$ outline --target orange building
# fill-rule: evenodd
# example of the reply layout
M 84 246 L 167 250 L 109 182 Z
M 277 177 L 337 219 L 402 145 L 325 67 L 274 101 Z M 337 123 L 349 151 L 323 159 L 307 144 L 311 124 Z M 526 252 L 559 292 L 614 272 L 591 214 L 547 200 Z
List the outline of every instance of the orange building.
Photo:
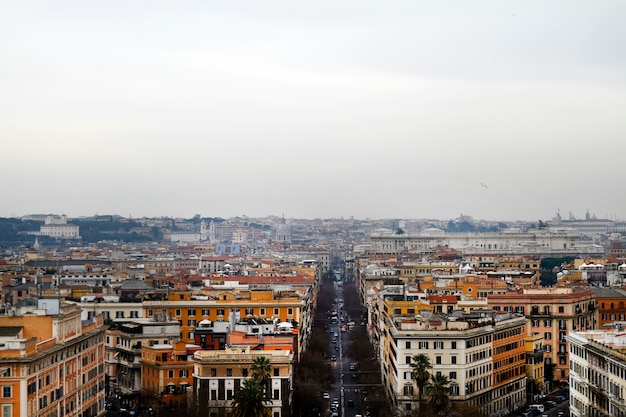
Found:
M 80 308 L 71 304 L 64 304 L 58 299 L 38 299 L 34 305 L 11 308 L 8 315 L 0 317 L 0 382 L 3 390 L 0 399 L 0 416 L 35 416 L 42 417 L 65 416 L 96 416 L 104 413 L 105 375 L 103 366 L 104 356 L 104 330 L 102 316 L 97 316 L 87 322 L 82 322 Z
M 602 329 L 605 324 L 617 321 L 626 321 L 626 290 L 621 288 L 609 287 L 591 287 L 590 289 L 595 294 L 596 300 L 596 304 L 598 308 L 598 329 Z
M 575 291 L 570 288 L 542 288 L 538 289 L 527 289 L 520 292 L 508 292 L 504 294 L 494 294 L 488 298 L 488 304 L 491 309 L 523 314 L 529 319 L 526 329 L 526 335 L 543 334 L 543 345 L 546 350 L 544 361 L 546 365 L 551 364 L 556 365 L 554 378 L 560 380 L 568 380 L 569 365 L 566 336 L 570 331 L 583 331 L 597 328 L 597 312 L 594 293 L 588 290 L 580 291 Z
M 494 406 L 498 409 L 507 410 L 511 410 L 515 408 L 507 395 L 512 386 L 525 389 L 526 383 L 526 369 L 524 321 L 506 320 L 510 317 L 505 317 L 496 316 L 495 320 L 499 324 L 494 326 L 492 358 L 493 358 L 493 368 L 492 392 L 494 392 L 496 397 Z
M 151 398 L 159 398 L 168 405 L 187 401 L 187 389 L 193 382 L 193 354 L 202 348 L 197 345 L 188 344 L 182 341 L 171 344 L 154 344 L 150 346 L 142 346 L 141 361 L 142 394 Z
M 179 321 L 181 329 L 181 340 L 190 343 L 195 343 L 195 333 L 199 323 L 205 320 L 212 322 L 228 322 L 233 314 L 243 319 L 249 318 L 276 319 L 280 322 L 286 322 L 293 323 L 298 332 L 298 346 L 303 347 L 309 334 L 312 315 L 308 312 L 312 311 L 315 294 L 313 290 L 314 282 L 309 285 L 298 289 L 278 291 L 270 290 L 251 290 L 246 288 L 216 289 L 208 289 L 204 296 L 193 298 L 191 292 L 178 292 L 170 294 L 167 301 L 147 301 L 143 303 L 144 317 L 150 318 L 163 311 L 167 316 Z

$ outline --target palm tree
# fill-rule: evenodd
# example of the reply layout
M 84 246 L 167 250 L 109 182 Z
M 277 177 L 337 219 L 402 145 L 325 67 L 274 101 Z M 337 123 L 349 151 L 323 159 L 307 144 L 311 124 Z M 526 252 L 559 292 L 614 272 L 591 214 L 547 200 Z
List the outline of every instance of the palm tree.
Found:
M 271 380 L 271 365 L 270 361 L 267 357 L 263 356 L 257 356 L 254 360 L 250 368 L 252 372 L 252 378 L 259 383 L 260 386 L 267 392 L 268 392 L 270 380 Z
M 411 373 L 411 377 L 415 382 L 418 388 L 418 401 L 421 403 L 423 395 L 424 387 L 430 378 L 430 373 L 429 371 L 432 367 L 430 360 L 428 356 L 424 354 L 417 354 L 412 357 L 412 361 L 410 365 L 413 369 Z
M 447 376 L 441 374 L 431 375 L 431 381 L 427 387 L 428 400 L 430 404 L 437 413 L 438 415 L 445 413 L 450 403 L 450 397 L 449 399 L 450 392 L 449 381 Z
M 266 406 L 265 404 L 271 401 L 257 380 L 253 379 L 245 379 L 240 389 L 235 393 L 232 404 L 232 417 L 271 417 L 271 409 Z

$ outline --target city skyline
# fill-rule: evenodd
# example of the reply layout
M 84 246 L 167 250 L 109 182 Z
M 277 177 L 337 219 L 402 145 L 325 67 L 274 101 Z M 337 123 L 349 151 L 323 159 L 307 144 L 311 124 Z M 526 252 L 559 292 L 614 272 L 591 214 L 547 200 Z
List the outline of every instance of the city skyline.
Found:
M 175 5 L 165 2 L 81 2 L 27 3 L 11 0 L 0 4 L 0 135 L 3 139 L 1 218 L 54 212 L 74 217 L 108 214 L 137 217 L 228 217 L 347 218 L 451 219 L 466 214 L 478 220 L 548 220 L 557 212 L 583 219 L 587 210 L 600 218 L 625 219 L 626 196 L 620 191 L 622 156 L 626 150 L 626 61 L 623 54 L 626 31 L 620 21 L 626 4 L 616 1 L 593 3 L 579 1 L 531 2 L 314 2 L 190 2 Z

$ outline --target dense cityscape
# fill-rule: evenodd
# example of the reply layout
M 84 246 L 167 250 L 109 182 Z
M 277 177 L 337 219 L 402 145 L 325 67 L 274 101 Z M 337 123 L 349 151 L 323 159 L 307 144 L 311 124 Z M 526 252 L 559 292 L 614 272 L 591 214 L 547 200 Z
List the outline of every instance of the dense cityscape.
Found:
M 0 219 L 0 275 L 3 285 L 0 324 L 0 364 L 3 394 L 0 400 L 2 416 L 151 416 L 186 415 L 198 417 L 277 417 L 522 416 L 626 416 L 626 289 L 626 222 L 600 218 L 588 212 L 580 218 L 555 214 L 551 219 L 532 222 L 478 221 L 464 214 L 455 219 L 295 219 L 282 216 L 263 217 L 127 218 L 115 215 L 69 218 L 64 215 L 34 215 Z

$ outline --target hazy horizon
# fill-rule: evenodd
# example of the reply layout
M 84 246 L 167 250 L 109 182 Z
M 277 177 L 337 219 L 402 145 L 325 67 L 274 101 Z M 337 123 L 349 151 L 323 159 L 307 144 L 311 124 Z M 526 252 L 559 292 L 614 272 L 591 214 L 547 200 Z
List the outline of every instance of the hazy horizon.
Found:
M 626 219 L 626 195 L 621 190 L 626 139 L 626 26 L 620 21 L 626 12 L 626 2 L 548 1 L 364 1 L 166 2 L 160 1 L 56 2 L 6 0 L 0 3 L 0 130 L 2 145 L 0 217 L 18 217 L 32 213 L 52 213 L 78 217 L 104 213 L 136 217 L 192 217 L 283 216 L 289 218 L 452 219 L 462 214 L 497 221 L 550 219 L 557 213 L 583 219 L 587 210 L 599 218 Z

